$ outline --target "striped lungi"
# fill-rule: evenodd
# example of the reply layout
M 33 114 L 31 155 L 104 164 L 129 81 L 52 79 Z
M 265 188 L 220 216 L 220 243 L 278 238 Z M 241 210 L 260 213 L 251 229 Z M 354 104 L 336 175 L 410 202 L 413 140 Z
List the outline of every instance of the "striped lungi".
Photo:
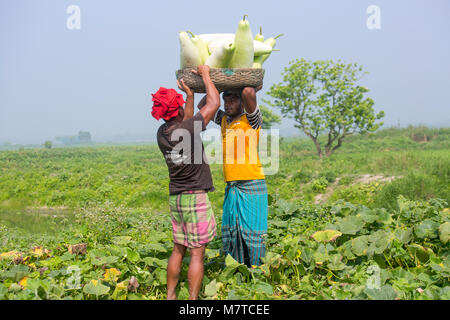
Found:
M 170 195 L 169 200 L 172 222 L 173 242 L 189 248 L 197 248 L 202 246 L 213 240 L 216 234 L 216 224 L 211 204 L 207 192 L 199 192 L 194 191 L 190 192 L 186 192 L 175 195 Z
M 225 191 L 225 197 L 223 206 L 222 237 L 223 245 L 225 254 L 229 254 L 240 263 L 244 263 L 248 266 L 261 264 L 260 258 L 265 256 L 266 245 L 268 210 L 268 196 L 266 183 L 264 179 L 261 180 L 235 181 L 228 182 Z

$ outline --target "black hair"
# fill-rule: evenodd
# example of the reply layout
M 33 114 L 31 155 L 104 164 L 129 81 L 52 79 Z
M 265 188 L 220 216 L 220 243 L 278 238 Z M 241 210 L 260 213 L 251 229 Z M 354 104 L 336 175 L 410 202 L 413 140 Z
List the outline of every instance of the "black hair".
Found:
M 225 98 L 227 96 L 233 95 L 238 97 L 241 98 L 241 90 L 228 90 L 223 92 L 222 97 Z

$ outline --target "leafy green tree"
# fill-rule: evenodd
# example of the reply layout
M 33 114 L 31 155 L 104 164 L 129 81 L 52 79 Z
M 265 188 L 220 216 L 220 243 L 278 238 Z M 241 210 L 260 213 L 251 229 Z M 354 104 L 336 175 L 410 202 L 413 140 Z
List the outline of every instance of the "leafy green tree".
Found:
M 342 146 L 343 140 L 350 135 L 357 133 L 374 132 L 384 123 L 374 123 L 384 117 L 384 111 L 375 114 L 373 107 L 374 100 L 364 95 L 369 91 L 366 87 L 355 84 L 367 73 L 355 63 L 347 64 L 340 61 L 334 62 L 330 60 L 312 62 L 304 59 L 291 61 L 284 72 L 282 82 L 273 85 L 267 93 L 274 101 L 262 100 L 267 104 L 281 109 L 281 113 L 297 122 L 295 126 L 303 131 L 314 143 L 320 158 L 324 155 L 328 157 L 337 149 Z M 318 138 L 322 133 L 326 134 L 326 141 L 324 145 L 320 143 Z
M 78 135 L 78 139 L 80 143 L 90 143 L 91 141 L 91 136 L 90 132 L 82 131 L 80 131 Z
M 48 140 L 46 142 L 45 140 L 44 146 L 45 148 L 50 149 L 52 148 L 52 142 Z
M 281 123 L 281 118 L 267 107 L 263 105 L 259 105 L 262 115 L 263 118 L 262 129 L 269 129 L 276 123 Z

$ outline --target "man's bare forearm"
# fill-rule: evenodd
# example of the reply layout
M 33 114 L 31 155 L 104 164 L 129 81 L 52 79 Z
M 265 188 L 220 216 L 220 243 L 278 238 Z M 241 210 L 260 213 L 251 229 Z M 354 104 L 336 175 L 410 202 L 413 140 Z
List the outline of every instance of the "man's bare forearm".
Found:
M 210 70 L 209 66 L 201 65 L 203 66 L 198 66 L 198 74 L 201 74 L 202 79 L 206 89 L 206 101 L 204 105 L 199 112 L 200 112 L 204 119 L 205 126 L 212 120 L 215 114 L 220 106 L 220 97 L 218 91 L 212 81 L 210 77 Z
M 242 91 L 242 99 L 244 108 L 247 113 L 252 114 L 256 109 L 257 105 L 256 92 L 255 88 L 251 87 L 245 87 Z
M 186 103 L 184 111 L 184 120 L 192 118 L 194 114 L 194 94 L 188 94 L 186 98 Z
M 206 103 L 204 104 L 213 105 L 220 105 L 220 97 L 217 89 L 213 83 L 210 77 L 209 73 L 203 73 L 202 76 L 203 81 L 205 85 L 206 91 Z
M 200 101 L 197 107 L 199 110 L 205 106 L 206 104 L 206 100 L 207 96 L 205 95 Z

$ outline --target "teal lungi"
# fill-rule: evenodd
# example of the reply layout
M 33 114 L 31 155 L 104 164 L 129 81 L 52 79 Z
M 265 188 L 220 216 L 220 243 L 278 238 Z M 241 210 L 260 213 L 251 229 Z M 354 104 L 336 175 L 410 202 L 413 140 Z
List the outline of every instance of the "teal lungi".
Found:
M 225 191 L 225 197 L 223 207 L 222 232 L 222 240 L 225 254 L 229 254 L 240 263 L 244 263 L 248 266 L 261 264 L 260 258 L 265 256 L 266 249 L 266 245 L 268 210 L 268 199 L 267 186 L 265 180 L 250 180 L 246 181 L 236 181 L 228 182 Z

